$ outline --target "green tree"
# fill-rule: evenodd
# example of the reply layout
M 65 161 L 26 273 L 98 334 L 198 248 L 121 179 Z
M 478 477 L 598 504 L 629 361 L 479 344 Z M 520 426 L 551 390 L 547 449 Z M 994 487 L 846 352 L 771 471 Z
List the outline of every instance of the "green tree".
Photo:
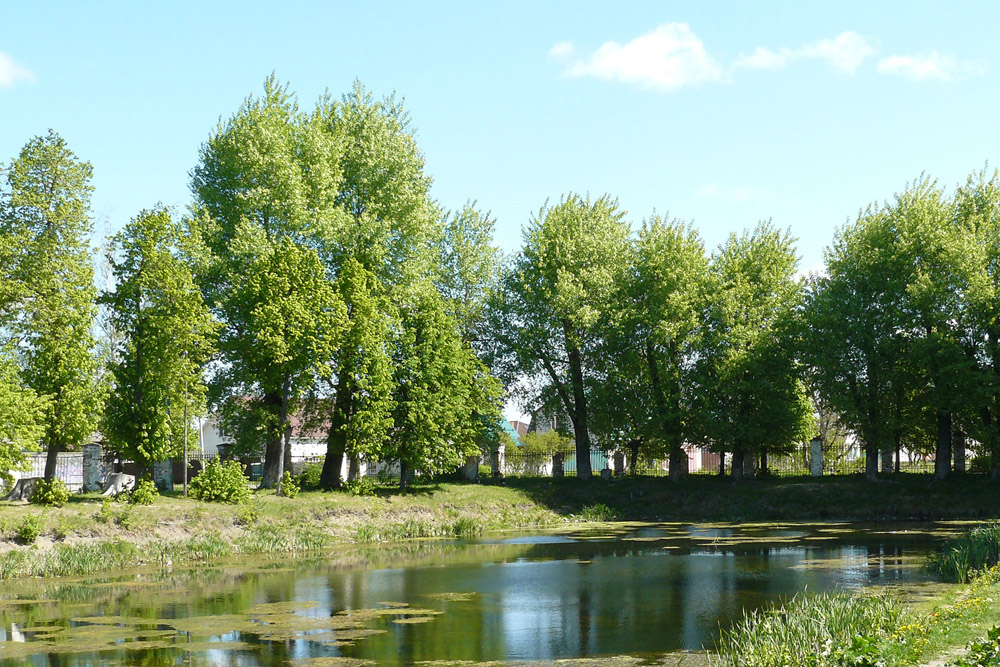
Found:
M 643 225 L 633 246 L 629 269 L 619 284 L 609 320 L 611 326 L 604 340 L 603 353 L 596 356 L 603 369 L 595 411 L 606 432 L 630 424 L 623 438 L 633 449 L 631 460 L 633 467 L 640 452 L 648 459 L 669 458 L 670 479 L 677 480 L 687 471 L 686 456 L 681 446 L 695 437 L 692 427 L 696 420 L 693 396 L 697 391 L 692 371 L 704 327 L 705 313 L 710 286 L 709 267 L 703 244 L 695 231 L 688 225 L 653 215 Z
M 116 280 L 115 290 L 103 295 L 101 301 L 109 307 L 113 327 L 116 334 L 112 365 L 113 387 L 104 416 L 104 434 L 110 448 L 144 468 L 177 455 L 183 443 L 185 419 L 204 413 L 205 389 L 202 372 L 214 349 L 214 338 L 217 328 L 194 281 L 191 270 L 180 257 L 181 229 L 164 207 L 139 213 L 112 241 L 112 270 Z
M 394 352 L 395 376 L 395 394 L 392 431 L 385 454 L 401 463 L 401 486 L 405 487 L 411 472 L 418 469 L 433 474 L 451 471 L 461 465 L 466 457 L 478 451 L 477 432 L 470 417 L 471 410 L 477 407 L 469 377 L 475 374 L 478 361 L 469 348 L 462 343 L 455 321 L 446 313 L 443 300 L 431 284 L 420 284 L 415 287 L 401 308 L 402 334 Z
M 41 440 L 47 451 L 45 479 L 54 479 L 58 452 L 78 445 L 95 432 L 103 401 L 97 384 L 92 326 L 96 310 L 89 237 L 93 229 L 89 208 L 90 204 L 92 166 L 79 160 L 59 135 L 50 131 L 46 136 L 31 139 L 4 173 L 0 198 L 0 247 L 16 250 L 7 269 L 19 304 L 6 325 L 19 351 L 22 381 L 39 397 L 45 399 L 44 432 Z
M 12 479 L 9 471 L 22 469 L 27 460 L 24 452 L 36 450 L 39 442 L 44 434 L 44 419 L 46 404 L 29 388 L 24 387 L 20 379 L 16 363 L 10 354 L 0 352 L 0 481 L 10 483 Z
M 523 247 L 505 276 L 495 306 L 496 320 L 491 326 L 507 381 L 518 375 L 530 378 L 544 377 L 544 384 L 553 391 L 572 422 L 576 446 L 577 476 L 585 479 L 591 476 L 590 452 L 591 446 L 587 380 L 590 370 L 588 351 L 593 349 L 602 315 L 608 308 L 616 284 L 623 272 L 628 246 L 629 227 L 616 201 L 606 196 L 594 200 L 570 194 L 553 207 L 544 206 L 525 229 Z
M 758 456 L 763 464 L 768 454 L 785 453 L 796 443 L 808 439 L 813 433 L 813 410 L 801 377 L 802 373 L 794 354 L 793 329 L 795 312 L 801 302 L 802 291 L 794 276 L 797 261 L 792 238 L 767 222 L 759 224 L 752 233 L 732 235 L 712 258 L 711 270 L 716 284 L 709 310 L 705 341 L 700 350 L 700 385 L 706 417 L 700 421 L 704 435 L 718 450 L 732 452 L 732 474 L 735 481 L 742 478 L 748 458 Z
M 300 112 L 292 95 L 272 77 L 265 82 L 263 97 L 249 97 L 235 115 L 217 128 L 201 151 L 201 160 L 192 173 L 192 189 L 201 212 L 189 221 L 204 249 L 198 277 L 207 301 L 223 325 L 219 348 L 222 361 L 212 379 L 210 395 L 221 408 L 223 428 L 244 452 L 264 452 L 265 462 L 262 487 L 276 486 L 289 456 L 285 426 L 290 403 L 303 391 L 302 383 L 326 363 L 328 357 L 304 358 L 309 351 L 326 355 L 319 347 L 332 344 L 341 325 L 322 328 L 339 320 L 344 304 L 333 294 L 316 253 L 346 220 L 338 205 L 341 144 L 329 131 L 319 109 L 311 115 Z M 293 276 L 288 271 L 305 271 Z M 289 303 L 274 302 L 281 297 Z
M 991 477 L 1000 477 L 1000 175 L 982 170 L 969 176 L 965 184 L 957 189 L 955 196 L 955 215 L 957 224 L 974 241 L 966 246 L 974 270 L 968 293 L 969 334 L 967 341 L 975 366 L 975 400 L 968 401 L 961 411 L 963 424 L 967 432 L 980 443 L 991 460 Z
M 340 175 L 334 199 L 345 223 L 328 228 L 321 247 L 327 273 L 347 307 L 350 322 L 343 346 L 332 351 L 326 384 L 334 398 L 330 409 L 327 453 L 320 482 L 325 489 L 339 487 L 344 456 L 349 456 L 352 470 L 357 470 L 358 457 L 381 458 L 388 433 L 393 406 L 390 358 L 399 326 L 398 295 L 431 267 L 430 242 L 434 236 L 438 212 L 429 196 L 430 179 L 424 172 L 424 159 L 414 139 L 410 118 L 402 103 L 392 97 L 377 99 L 357 81 L 350 92 L 337 101 L 328 96 L 320 102 L 316 115 L 332 143 L 345 147 L 338 161 Z
M 802 355 L 809 370 L 810 381 L 831 411 L 862 440 L 865 450 L 867 479 L 875 480 L 878 470 L 878 455 L 900 443 L 912 418 L 913 379 L 908 366 L 911 357 L 909 337 L 905 335 L 905 296 L 909 270 L 900 234 L 884 207 L 869 206 L 855 222 L 838 232 L 831 247 L 826 250 L 826 274 L 815 277 L 809 284 L 803 320 Z

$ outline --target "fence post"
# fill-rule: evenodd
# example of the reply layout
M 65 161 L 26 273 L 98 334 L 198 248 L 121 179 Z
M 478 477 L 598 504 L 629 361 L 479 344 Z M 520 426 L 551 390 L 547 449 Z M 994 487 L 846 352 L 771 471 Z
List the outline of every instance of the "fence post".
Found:
M 101 445 L 94 443 L 90 443 L 82 446 L 83 483 L 82 488 L 83 492 L 90 492 L 99 491 L 101 487 L 101 469 L 102 459 Z
M 614 475 L 617 477 L 624 476 L 625 472 L 625 460 L 624 453 L 620 450 L 616 450 L 613 457 Z
M 822 439 L 819 437 L 815 437 L 810 442 L 810 467 L 811 475 L 815 477 L 822 476 L 823 470 Z
M 153 465 L 153 480 L 156 487 L 159 491 L 173 492 L 173 466 L 172 461 L 155 462 Z
M 565 472 L 564 465 L 564 454 L 561 452 L 556 452 L 552 458 L 552 475 L 554 478 L 559 477 L 564 477 Z
M 953 446 L 954 472 L 966 472 L 966 435 L 961 429 L 953 429 Z
M 503 463 L 502 461 L 505 447 L 502 443 L 496 449 L 491 452 L 491 472 L 493 477 L 498 478 L 502 476 L 502 471 Z

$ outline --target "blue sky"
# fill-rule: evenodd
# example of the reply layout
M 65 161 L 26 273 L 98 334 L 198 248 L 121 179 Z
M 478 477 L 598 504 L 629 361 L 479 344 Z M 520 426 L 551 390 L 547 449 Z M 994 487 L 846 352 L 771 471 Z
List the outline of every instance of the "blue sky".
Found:
M 521 225 L 546 201 L 569 191 L 616 195 L 636 224 L 655 209 L 694 222 L 710 247 L 765 217 L 798 236 L 803 269 L 816 267 L 835 230 L 871 201 L 888 198 L 925 171 L 951 187 L 988 160 L 1000 160 L 999 3 L 895 3 L 547 2 L 183 3 L 20 2 L 0 0 L 0 161 L 9 161 L 29 138 L 53 127 L 95 168 L 94 210 L 100 228 L 116 229 L 139 210 L 160 201 L 182 208 L 189 202 L 188 177 L 201 144 L 220 117 L 228 117 L 273 69 L 309 105 L 326 89 L 339 96 L 356 77 L 379 95 L 395 91 L 406 98 L 434 182 L 433 195 L 448 209 L 474 198 L 498 217 L 498 243 L 508 251 L 518 247 Z

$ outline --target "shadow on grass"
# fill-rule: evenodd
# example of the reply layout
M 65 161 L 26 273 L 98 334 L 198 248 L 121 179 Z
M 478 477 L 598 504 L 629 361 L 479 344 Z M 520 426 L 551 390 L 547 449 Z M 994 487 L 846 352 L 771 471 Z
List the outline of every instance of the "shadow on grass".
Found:
M 1000 483 L 980 475 L 958 475 L 939 483 L 929 474 L 902 473 L 868 483 L 861 475 L 833 477 L 772 477 L 733 483 L 729 478 L 716 475 L 692 475 L 677 483 L 666 478 L 624 477 L 611 480 L 564 478 L 506 478 L 502 483 L 525 494 L 533 501 L 563 515 L 578 515 L 587 508 L 605 504 L 619 519 L 697 522 L 848 520 L 856 521 L 911 520 L 978 520 L 1000 516 Z

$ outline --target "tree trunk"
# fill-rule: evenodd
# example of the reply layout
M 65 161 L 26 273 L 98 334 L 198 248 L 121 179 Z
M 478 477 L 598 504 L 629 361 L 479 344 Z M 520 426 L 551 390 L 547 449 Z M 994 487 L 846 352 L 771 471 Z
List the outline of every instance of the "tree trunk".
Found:
M 568 325 L 564 327 L 566 334 L 566 345 L 570 370 L 574 402 L 573 426 L 576 445 L 577 473 L 578 479 L 590 479 L 592 475 L 590 452 L 591 448 L 589 433 L 588 410 L 585 392 L 582 365 L 582 356 L 578 346 L 572 341 L 571 332 Z
M 349 462 L 348 481 L 355 481 L 359 478 L 360 470 L 360 463 L 358 455 L 349 455 Z
M 726 456 L 725 452 L 720 452 L 719 455 L 720 460 L 719 465 L 719 473 L 718 471 L 719 476 L 725 476 L 726 466 Z
M 881 451 L 881 469 L 884 474 L 892 474 L 893 458 L 893 451 L 887 447 Z
M 901 473 L 901 439 L 898 433 L 895 437 L 895 473 Z
M 44 477 L 45 481 L 51 483 L 56 476 L 57 470 L 58 455 L 60 450 L 60 446 L 53 441 L 55 440 L 50 440 L 48 444 L 44 472 Z
M 966 472 L 966 435 L 961 429 L 955 428 L 953 431 L 953 440 L 952 445 L 953 451 L 954 471 L 958 473 L 962 473 Z
M 629 462 L 630 476 L 637 476 L 637 464 L 640 446 L 642 442 L 640 438 L 635 438 L 630 441 L 628 446 L 630 454 Z
M 879 449 L 877 444 L 873 442 L 866 442 L 865 447 L 866 462 L 865 465 L 865 477 L 867 481 L 876 481 L 878 477 L 878 457 Z
M 274 488 L 280 476 L 279 468 L 281 468 L 283 453 L 282 447 L 283 439 L 282 427 L 280 423 L 278 425 L 269 427 L 267 442 L 265 446 L 265 455 L 261 481 L 259 487 L 261 489 Z M 263 401 L 268 413 L 273 415 L 276 409 L 280 414 L 282 399 L 280 392 L 272 392 L 265 395 Z
M 731 477 L 734 482 L 741 482 L 744 476 L 744 469 L 745 457 L 741 448 L 737 447 L 732 454 L 731 473 Z
M 277 495 L 283 495 L 283 491 L 282 487 L 285 468 L 285 459 L 289 452 L 289 448 L 288 444 L 290 432 L 287 421 L 288 417 L 289 391 L 290 392 L 289 382 L 287 379 L 283 384 L 282 391 L 278 433 L 280 434 L 280 443 L 279 447 L 277 476 L 275 484 Z
M 400 460 L 400 489 L 405 490 L 408 484 L 408 479 L 410 471 L 410 468 L 408 464 L 405 460 Z
M 759 477 L 766 477 L 768 470 L 768 465 L 767 454 L 766 450 L 762 450 L 760 457 L 760 466 L 758 470 Z
M 346 373 L 341 373 L 338 381 L 329 431 L 327 437 L 327 452 L 321 473 L 320 484 L 323 489 L 328 490 L 339 488 L 342 482 L 341 474 L 347 442 L 347 435 L 348 407 L 350 391 L 347 385 Z
M 934 479 L 941 480 L 947 479 L 950 473 L 951 462 L 952 414 L 938 409 L 937 414 L 937 440 L 935 454 L 935 464 Z
M 669 476 L 671 480 L 677 482 L 687 473 L 687 457 L 682 447 L 683 441 L 680 432 L 680 425 L 676 417 L 679 413 L 679 407 L 676 392 L 673 393 L 674 413 L 673 418 L 668 411 L 666 396 L 660 374 L 654 347 L 651 338 L 646 339 L 646 358 L 655 407 L 662 435 L 669 444 L 668 465 Z

